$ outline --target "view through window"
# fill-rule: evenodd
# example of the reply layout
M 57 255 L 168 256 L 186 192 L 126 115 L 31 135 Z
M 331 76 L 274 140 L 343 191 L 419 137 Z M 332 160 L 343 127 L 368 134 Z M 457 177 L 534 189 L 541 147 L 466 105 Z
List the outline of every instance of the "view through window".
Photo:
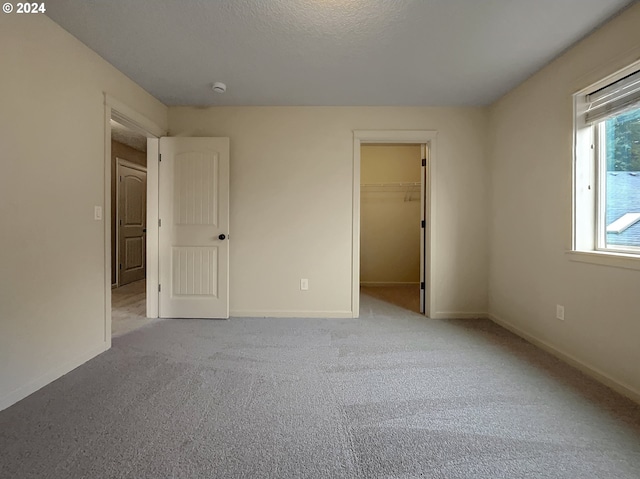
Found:
M 605 161 L 601 161 L 601 177 L 600 186 L 601 198 L 599 215 L 606 228 L 600 238 L 599 247 L 606 249 L 640 249 L 640 105 L 635 108 L 598 123 L 600 145 L 599 150 Z

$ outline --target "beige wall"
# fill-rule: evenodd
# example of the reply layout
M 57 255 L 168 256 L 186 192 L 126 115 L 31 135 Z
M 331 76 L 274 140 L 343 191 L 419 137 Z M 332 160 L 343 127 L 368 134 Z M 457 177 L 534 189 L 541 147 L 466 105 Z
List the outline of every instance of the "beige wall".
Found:
M 486 112 L 480 108 L 309 107 L 224 107 L 202 108 L 177 107 L 169 109 L 170 134 L 181 136 L 229 136 L 231 141 L 230 305 L 232 314 L 266 314 L 334 315 L 351 312 L 353 130 L 398 129 L 438 130 L 437 166 L 435 175 L 434 256 L 436 313 L 451 315 L 485 313 L 487 305 L 487 211 L 486 168 L 483 144 L 486 134 Z M 309 278 L 309 291 L 299 291 L 299 278 Z
M 421 145 L 362 145 L 361 150 L 361 184 L 365 185 L 361 190 L 361 221 L 360 284 L 395 283 L 420 283 L 420 245 L 421 195 L 419 186 L 411 188 L 367 187 L 368 185 L 421 182 Z
M 116 209 L 117 199 L 117 178 L 116 174 L 117 170 L 117 159 L 119 158 L 146 167 L 147 163 L 147 156 L 145 152 L 142 152 L 122 143 L 112 140 L 111 143 L 111 250 L 112 254 L 111 275 L 111 280 L 112 284 L 116 284 L 116 275 L 117 259 L 115 255 L 116 249 L 116 221 L 117 213 Z
M 102 351 L 106 347 L 104 314 L 105 286 L 105 222 L 93 220 L 94 205 L 104 205 L 105 191 L 104 157 L 105 143 L 105 125 L 104 90 L 161 126 L 166 126 L 166 108 L 160 103 L 45 16 L 0 14 L 0 104 L 0 143 L 2 147 L 2 173 L 0 177 L 0 266 L 0 410 Z
M 640 4 L 620 15 L 496 103 L 490 110 L 490 134 L 489 151 L 491 178 L 490 289 L 490 311 L 496 319 L 506 322 L 592 369 L 626 386 L 640 397 L 640 305 L 638 298 L 640 271 L 576 262 L 567 253 L 571 246 L 572 130 L 572 93 L 640 58 Z M 565 322 L 555 319 L 556 304 L 565 305 Z

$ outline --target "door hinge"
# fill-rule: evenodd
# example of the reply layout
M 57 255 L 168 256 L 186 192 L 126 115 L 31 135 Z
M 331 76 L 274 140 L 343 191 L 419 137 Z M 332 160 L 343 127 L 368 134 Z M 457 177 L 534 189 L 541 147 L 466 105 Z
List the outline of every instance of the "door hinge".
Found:
M 426 159 L 422 159 L 422 166 L 425 167 L 426 165 Z
M 161 219 L 159 219 L 158 222 L 158 226 L 161 227 Z
M 158 292 L 161 292 L 161 284 L 159 284 L 158 288 Z
M 120 176 L 119 179 L 120 182 L 122 182 L 122 176 Z
M 120 227 L 122 225 L 122 221 L 120 218 L 119 223 Z
M 119 264 L 119 268 L 121 271 L 122 267 L 122 264 Z
M 425 282 L 421 282 L 420 285 L 420 289 L 423 290 L 425 289 Z
M 161 154 L 159 154 L 159 162 L 163 161 L 162 160 Z
M 422 220 L 421 223 L 421 227 L 424 228 L 426 227 L 426 223 L 425 220 Z

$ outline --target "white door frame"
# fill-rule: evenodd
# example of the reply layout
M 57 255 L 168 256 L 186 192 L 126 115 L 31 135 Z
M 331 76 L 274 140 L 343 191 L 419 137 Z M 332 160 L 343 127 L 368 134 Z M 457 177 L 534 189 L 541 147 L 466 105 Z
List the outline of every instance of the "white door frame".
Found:
M 111 347 L 111 200 L 111 129 L 110 122 L 112 118 L 130 129 L 147 137 L 147 287 L 146 309 L 148 317 L 154 318 L 158 317 L 158 204 L 158 170 L 159 138 L 168 133 L 155 123 L 105 92 L 104 97 L 105 112 L 104 131 L 105 144 L 104 153 L 104 202 L 103 213 L 104 235 L 104 338 L 107 348 Z
M 120 192 L 121 186 L 119 181 L 116 181 L 116 219 L 115 223 L 116 235 L 115 234 L 116 240 L 115 249 L 114 253 L 117 259 L 116 266 L 117 266 L 120 261 L 119 253 L 120 255 L 120 240 L 119 236 L 120 230 L 119 224 L 120 220 Z M 147 168 L 140 165 L 119 157 L 116 157 L 116 178 L 120 177 L 120 168 L 123 166 L 147 173 Z M 120 271 L 118 267 L 116 267 L 116 288 L 120 286 Z M 111 221 L 110 218 L 107 220 Z
M 361 144 L 394 143 L 427 144 L 425 190 L 423 199 L 426 203 L 425 243 L 424 247 L 425 279 L 425 315 L 430 316 L 431 312 L 436 310 L 433 289 L 434 283 L 433 279 L 432 252 L 434 247 L 433 220 L 435 209 L 434 179 L 435 175 L 437 131 L 433 130 L 354 130 L 353 163 L 353 172 L 352 251 L 352 313 L 354 318 L 359 317 L 360 301 L 360 194 Z

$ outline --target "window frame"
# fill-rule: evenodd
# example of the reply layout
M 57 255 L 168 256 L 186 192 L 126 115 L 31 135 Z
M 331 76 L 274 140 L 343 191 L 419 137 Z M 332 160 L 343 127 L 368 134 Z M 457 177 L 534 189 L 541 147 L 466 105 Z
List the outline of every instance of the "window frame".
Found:
M 590 126 L 593 130 L 594 156 L 593 154 L 594 168 L 596 172 L 594 184 L 595 184 L 595 212 L 596 216 L 595 221 L 595 227 L 594 250 L 605 252 L 609 250 L 606 246 L 606 199 L 607 195 L 606 188 L 606 176 L 607 172 L 606 157 L 606 143 L 604 140 L 606 134 L 603 121 Z
M 592 84 L 573 95 L 573 140 L 572 185 L 572 237 L 570 254 L 572 260 L 635 269 L 640 269 L 640 247 L 622 245 L 618 246 L 607 245 L 606 240 L 606 147 L 604 139 L 605 131 L 604 119 L 588 125 L 585 119 L 587 108 L 587 95 L 606 87 L 640 70 L 640 61 L 636 61 L 627 67 Z

